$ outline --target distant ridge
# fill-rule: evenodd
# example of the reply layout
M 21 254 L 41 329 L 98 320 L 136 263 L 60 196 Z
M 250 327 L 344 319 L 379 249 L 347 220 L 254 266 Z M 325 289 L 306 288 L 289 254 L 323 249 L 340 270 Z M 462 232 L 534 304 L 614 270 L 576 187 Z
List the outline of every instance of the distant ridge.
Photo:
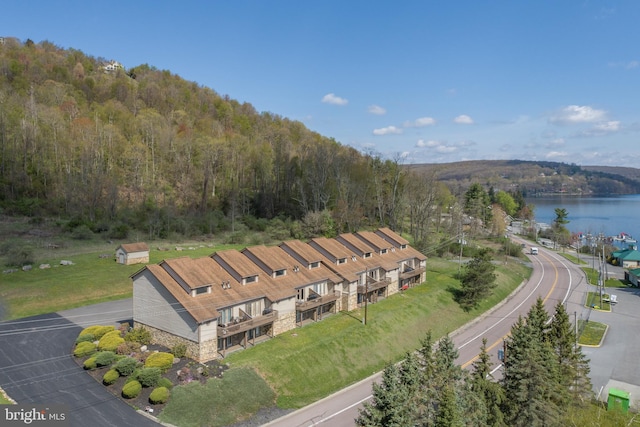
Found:
M 557 194 L 588 196 L 640 194 L 640 169 L 625 167 L 599 166 L 582 166 L 556 162 L 513 160 L 475 160 L 469 161 L 446 163 L 414 164 L 404 166 L 415 172 L 435 175 L 436 179 L 445 183 L 455 190 L 464 191 L 471 183 L 478 182 L 486 186 L 506 191 L 518 189 L 529 196 Z

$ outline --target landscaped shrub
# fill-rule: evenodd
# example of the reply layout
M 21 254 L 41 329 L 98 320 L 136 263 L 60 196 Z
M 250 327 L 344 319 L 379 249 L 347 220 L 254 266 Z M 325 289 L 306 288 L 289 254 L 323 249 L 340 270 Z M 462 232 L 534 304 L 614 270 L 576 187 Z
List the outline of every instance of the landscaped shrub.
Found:
M 79 342 L 81 343 L 77 344 L 75 349 L 74 350 L 74 356 L 77 357 L 83 357 L 88 356 L 96 352 L 96 345 L 92 342 Z
M 121 343 L 116 350 L 117 355 L 118 354 L 125 355 L 130 355 L 139 351 L 140 347 L 141 347 L 139 343 L 135 342 L 126 341 L 122 343 Z
M 124 376 L 128 376 L 132 374 L 135 370 L 139 362 L 135 359 L 130 357 L 126 357 L 115 362 L 114 369 L 118 371 L 120 375 Z
M 89 334 L 84 334 L 80 335 L 76 338 L 75 343 L 77 344 L 81 342 L 92 342 L 96 340 L 95 335 L 93 334 L 87 333 Z
M 96 340 L 98 340 L 104 336 L 107 333 L 115 330 L 115 326 L 95 325 L 86 328 L 80 332 L 79 336 L 86 334 L 93 334 Z
M 136 342 L 142 344 L 147 345 L 151 343 L 151 333 L 143 327 L 139 327 L 133 329 L 124 336 L 126 341 Z
M 91 357 L 86 360 L 85 361 L 83 365 L 84 369 L 89 370 L 94 369 L 97 367 L 96 360 L 94 357 Z
M 173 386 L 173 384 L 171 380 L 165 377 L 161 377 L 157 384 L 158 387 L 164 387 L 170 390 Z
M 111 351 L 115 352 L 120 344 L 124 342 L 124 339 L 120 335 L 120 331 L 112 330 L 112 331 L 102 336 L 99 341 L 98 346 L 98 350 Z
M 168 399 L 170 394 L 169 390 L 165 387 L 156 387 L 151 393 L 149 397 L 149 402 L 153 404 L 161 404 L 166 403 Z
M 185 343 L 181 343 L 174 345 L 172 349 L 171 350 L 172 354 L 177 358 L 182 358 L 186 356 L 187 347 Z
M 173 364 L 174 357 L 173 354 L 168 353 L 164 352 L 157 352 L 149 355 L 146 360 L 144 366 L 147 367 L 158 367 L 164 372 L 170 369 Z
M 92 357 L 96 360 L 96 365 L 100 367 L 103 366 L 108 366 L 112 364 L 116 359 L 116 354 L 112 351 L 102 351 L 98 353 L 97 353 Z
M 162 373 L 159 367 L 146 367 L 137 372 L 136 378 L 140 383 L 144 387 L 152 387 L 156 386 L 161 377 Z
M 103 377 L 103 384 L 108 385 L 115 383 L 120 376 L 120 374 L 115 369 L 111 369 L 105 373 Z
M 138 381 L 134 380 L 133 381 L 127 382 L 123 387 L 122 392 L 122 396 L 125 398 L 129 399 L 134 398 L 138 396 L 142 389 L 142 385 Z

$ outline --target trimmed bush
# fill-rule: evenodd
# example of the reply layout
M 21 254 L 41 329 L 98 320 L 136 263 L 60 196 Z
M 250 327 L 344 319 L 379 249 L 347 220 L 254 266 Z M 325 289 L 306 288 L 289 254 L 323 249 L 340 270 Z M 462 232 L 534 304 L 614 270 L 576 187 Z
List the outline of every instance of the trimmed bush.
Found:
M 120 374 L 115 369 L 111 369 L 105 373 L 102 380 L 104 385 L 110 385 L 115 383 L 120 376 Z
M 102 351 L 98 353 L 97 353 L 92 357 L 96 360 L 96 365 L 100 367 L 104 366 L 108 366 L 112 364 L 116 359 L 116 354 L 112 351 Z
M 144 366 L 147 367 L 156 367 L 160 368 L 162 372 L 165 372 L 171 368 L 173 364 L 174 355 L 169 353 L 163 352 L 157 352 L 149 355 L 146 360 Z
M 129 399 L 134 398 L 138 396 L 142 389 L 140 382 L 133 380 L 134 381 L 127 382 L 123 387 L 122 392 L 122 396 L 125 398 Z
M 99 341 L 98 346 L 98 350 L 111 351 L 115 352 L 120 344 L 124 342 L 124 339 L 120 335 L 120 331 L 114 330 L 102 336 Z
M 159 367 L 146 367 L 137 372 L 136 378 L 140 383 L 144 387 L 152 387 L 156 386 L 161 377 L 162 373 Z
M 151 333 L 143 327 L 139 327 L 133 329 L 125 335 L 125 341 L 136 342 L 145 345 L 151 344 Z
M 135 359 L 130 357 L 126 357 L 121 359 L 114 364 L 114 369 L 118 371 L 120 375 L 124 376 L 128 376 L 132 374 L 135 370 L 139 362 Z
M 96 335 L 88 333 L 90 334 L 82 334 L 77 337 L 75 341 L 76 345 L 77 344 L 81 342 L 92 342 L 96 340 L 95 336 Z
M 165 377 L 161 377 L 157 384 L 158 387 L 164 387 L 170 390 L 171 389 L 173 388 L 173 384 L 170 379 L 169 379 Z
M 166 403 L 169 397 L 170 393 L 168 388 L 164 387 L 156 387 L 151 393 L 149 397 L 149 402 L 153 404 L 161 404 Z
M 187 348 L 186 344 L 182 343 L 181 343 L 174 345 L 171 352 L 177 358 L 184 358 L 186 355 Z
M 89 370 L 95 369 L 97 366 L 95 357 L 91 357 L 86 360 L 85 361 L 83 364 L 84 369 Z
M 75 349 L 74 350 L 74 356 L 77 357 L 82 357 L 89 356 L 96 352 L 96 345 L 92 342 L 84 341 L 86 342 L 81 342 L 77 344 Z
M 96 340 L 98 340 L 104 336 L 105 334 L 115 330 L 115 326 L 95 325 L 86 328 L 80 332 L 79 336 L 87 334 L 91 334 L 94 335 Z

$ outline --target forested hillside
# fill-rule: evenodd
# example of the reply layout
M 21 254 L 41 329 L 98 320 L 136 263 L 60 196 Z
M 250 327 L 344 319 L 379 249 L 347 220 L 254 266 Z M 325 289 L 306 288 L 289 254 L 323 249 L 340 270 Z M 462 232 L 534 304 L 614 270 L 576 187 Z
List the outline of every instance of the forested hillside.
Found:
M 121 223 L 123 227 L 139 227 L 155 238 L 175 230 L 184 234 L 216 232 L 222 222 L 235 221 L 248 215 L 258 218 L 283 217 L 297 219 L 310 212 L 332 211 L 339 230 L 358 229 L 365 220 L 393 224 L 397 215 L 401 175 L 397 162 L 385 161 L 378 156 L 365 156 L 354 149 L 311 131 L 301 123 L 267 112 L 258 113 L 251 104 L 239 102 L 150 65 L 140 65 L 126 70 L 114 62 L 88 56 L 78 50 L 62 49 L 47 41 L 38 43 L 7 38 L 0 47 L 0 205 L 4 213 L 73 218 L 95 224 L 100 222 Z
M 424 164 L 408 165 L 409 170 L 419 173 L 432 173 L 437 175 L 439 180 L 447 184 L 455 193 L 457 189 L 465 190 L 475 181 L 485 186 L 507 191 L 517 189 L 526 196 L 561 194 L 588 196 L 619 194 L 640 194 L 640 169 L 617 167 L 582 166 L 553 162 L 510 160 L 480 160 L 442 164 Z
M 411 233 L 417 243 L 437 234 L 446 226 L 459 231 L 462 213 L 488 221 L 492 220 L 478 210 L 496 202 L 493 196 L 502 190 L 523 201 L 521 194 L 560 192 L 574 194 L 624 194 L 640 192 L 639 180 L 630 175 L 620 176 L 609 170 L 586 170 L 574 165 L 519 161 L 469 162 L 441 165 L 404 165 L 401 158 L 385 159 L 375 152 L 364 153 L 308 129 L 301 123 L 267 112 L 257 112 L 252 106 L 145 63 L 126 70 L 115 61 L 91 57 L 75 49 L 63 49 L 47 41 L 37 43 L 4 37 L 0 46 L 0 214 L 26 216 L 34 219 L 53 218 L 65 223 L 69 232 L 78 227 L 112 238 L 124 239 L 132 229 L 145 231 L 147 240 L 171 235 L 192 236 L 236 230 L 240 227 L 264 231 L 266 220 L 279 219 L 308 226 L 306 233 L 296 232 L 293 225 L 278 240 L 322 234 L 329 235 L 382 225 Z M 491 196 L 475 204 L 463 199 L 475 183 Z M 513 216 L 521 205 L 505 211 Z

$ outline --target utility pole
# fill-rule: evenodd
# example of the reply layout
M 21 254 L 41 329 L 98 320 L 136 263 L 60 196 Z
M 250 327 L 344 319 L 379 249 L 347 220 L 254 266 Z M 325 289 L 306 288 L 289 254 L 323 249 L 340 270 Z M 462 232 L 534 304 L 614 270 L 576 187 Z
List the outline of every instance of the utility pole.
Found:
M 365 325 L 366 327 L 367 319 L 367 315 L 368 295 L 368 270 L 365 274 L 365 305 L 364 314 L 363 325 Z
M 574 311 L 574 315 L 575 333 L 575 348 L 579 347 L 578 346 L 578 328 L 577 315 L 577 311 Z
M 462 232 L 460 240 L 460 244 L 459 261 L 458 276 L 460 275 L 461 267 L 461 260 L 463 251 L 464 237 L 464 232 Z

